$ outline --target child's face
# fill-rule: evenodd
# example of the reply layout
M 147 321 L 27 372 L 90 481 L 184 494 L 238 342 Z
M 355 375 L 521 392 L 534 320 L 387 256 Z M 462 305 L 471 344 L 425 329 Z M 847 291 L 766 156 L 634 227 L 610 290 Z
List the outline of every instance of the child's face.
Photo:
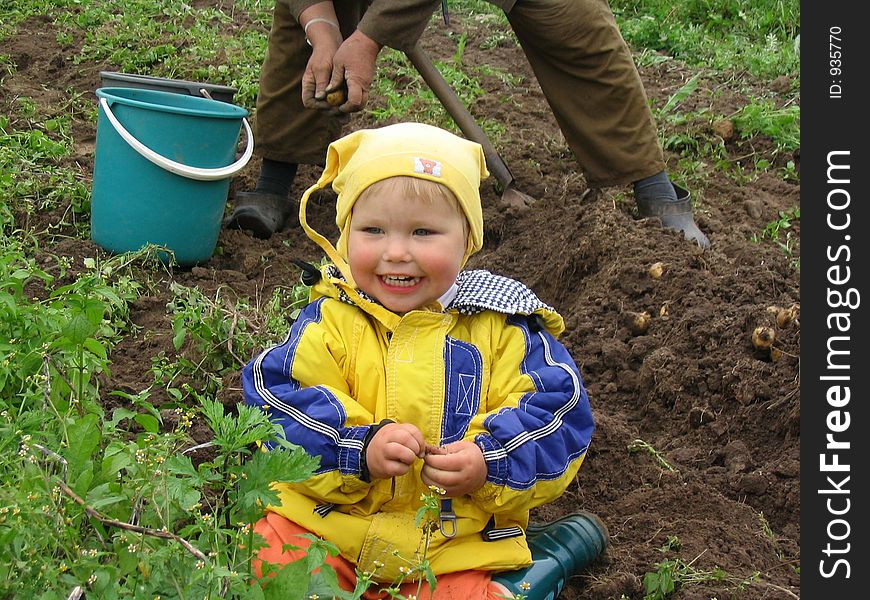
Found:
M 409 196 L 399 187 L 387 187 L 374 193 L 362 196 L 353 207 L 348 237 L 348 261 L 354 279 L 359 288 L 395 313 L 402 314 L 428 304 L 443 295 L 455 281 L 463 263 L 467 244 L 465 216 L 446 199 Z

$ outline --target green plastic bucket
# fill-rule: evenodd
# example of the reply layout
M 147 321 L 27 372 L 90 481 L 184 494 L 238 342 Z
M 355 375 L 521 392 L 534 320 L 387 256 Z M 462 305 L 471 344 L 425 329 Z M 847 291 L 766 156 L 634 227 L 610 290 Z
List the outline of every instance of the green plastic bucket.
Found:
M 100 88 L 95 91 L 99 101 L 91 214 L 91 237 L 94 242 L 112 253 L 135 251 L 150 243 L 166 247 L 172 251 L 178 265 L 187 266 L 207 260 L 213 255 L 219 233 L 231 178 L 247 164 L 253 151 L 253 141 L 245 109 L 225 102 L 168 92 L 133 88 Z M 246 129 L 247 147 L 240 159 L 234 160 L 242 124 Z

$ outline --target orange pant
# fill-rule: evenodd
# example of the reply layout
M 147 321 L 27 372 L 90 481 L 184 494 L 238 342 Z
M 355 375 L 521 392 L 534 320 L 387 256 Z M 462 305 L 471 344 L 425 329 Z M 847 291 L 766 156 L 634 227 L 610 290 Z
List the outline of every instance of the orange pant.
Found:
M 297 536 L 310 532 L 293 522 L 275 513 L 267 513 L 265 517 L 259 520 L 254 526 L 254 531 L 265 538 L 267 545 L 260 550 L 254 564 L 256 576 L 261 577 L 261 561 L 277 564 L 286 564 L 305 557 L 305 550 L 310 544 L 309 539 Z M 424 582 L 417 600 L 503 600 L 501 595 L 506 593 L 501 586 L 491 582 L 491 571 L 470 570 L 440 575 L 437 576 L 437 585 L 434 594 L 430 594 L 428 584 Z M 335 569 L 340 586 L 345 590 L 352 591 L 356 585 L 355 565 L 340 556 L 336 557 L 328 556 L 325 562 Z M 417 582 L 411 582 L 401 585 L 400 592 L 404 597 L 417 596 Z M 362 596 L 367 600 L 375 600 L 388 597 L 371 588 Z M 285 544 L 291 544 L 301 549 L 281 551 Z

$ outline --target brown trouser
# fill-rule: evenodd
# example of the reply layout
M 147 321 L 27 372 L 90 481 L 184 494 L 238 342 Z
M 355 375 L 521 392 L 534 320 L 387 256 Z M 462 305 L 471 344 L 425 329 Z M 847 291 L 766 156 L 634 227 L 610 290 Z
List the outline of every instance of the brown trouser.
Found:
M 569 146 L 573 151 L 591 186 L 626 184 L 662 171 L 665 167 L 655 127 L 640 77 L 606 0 L 517 0 L 508 17 Z M 340 135 L 341 121 L 301 105 L 301 79 L 310 55 L 301 27 L 281 3 L 276 3 L 266 59 L 263 66 L 257 103 L 255 135 L 257 154 L 278 161 L 323 165 L 328 144 Z M 335 2 L 336 10 L 345 37 L 353 31 L 364 9 L 365 0 L 357 2 Z

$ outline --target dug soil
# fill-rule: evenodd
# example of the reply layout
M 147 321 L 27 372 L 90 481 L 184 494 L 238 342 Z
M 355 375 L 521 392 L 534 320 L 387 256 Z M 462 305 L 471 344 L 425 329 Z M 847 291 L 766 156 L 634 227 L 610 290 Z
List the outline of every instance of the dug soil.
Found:
M 684 182 L 693 194 L 698 222 L 713 244 L 707 252 L 651 220 L 638 219 L 630 188 L 590 190 L 559 129 L 519 47 L 507 36 L 493 48 L 489 21 L 454 15 L 449 27 L 433 21 L 422 42 L 432 58 L 448 61 L 455 51 L 457 34 L 467 34 L 464 65 L 494 67 L 479 77 L 488 93 L 471 107 L 475 115 L 504 127 L 497 146 L 521 190 L 536 200 L 529 208 L 503 203 L 492 181 L 483 185 L 486 245 L 470 264 L 522 280 L 564 315 L 568 327 L 562 338 L 580 366 L 598 425 L 585 464 L 561 499 L 534 510 L 533 519 L 546 521 L 580 509 L 597 512 L 609 528 L 610 547 L 589 569 L 569 581 L 563 599 L 644 598 L 644 575 L 671 567 L 678 584 L 674 598 L 797 598 L 799 594 L 799 490 L 800 320 L 777 324 L 774 307 L 800 307 L 799 219 L 775 242 L 761 235 L 767 225 L 800 205 L 799 183 L 782 178 L 780 168 L 793 160 L 799 172 L 799 153 L 783 155 L 764 137 L 743 138 L 718 124 L 715 134 L 707 122 L 661 123 L 663 138 L 688 133 L 725 146 L 725 161 L 695 165 L 695 177 Z M 265 242 L 238 231 L 221 231 L 216 257 L 191 269 L 175 269 L 154 293 L 133 306 L 133 321 L 143 329 L 117 347 L 112 356 L 112 376 L 103 389 L 138 392 L 152 384 L 151 358 L 163 352 L 172 357 L 171 324 L 166 311 L 170 278 L 213 296 L 220 287 L 240 297 L 267 299 L 276 286 L 290 286 L 300 279 L 291 259 L 319 260 L 322 254 L 294 223 Z M 16 115 L 19 98 L 32 98 L 41 114 L 63 114 L 74 91 L 94 101 L 100 70 L 119 70 L 112 63 L 74 63 L 82 40 L 60 46 L 51 22 L 33 19 L 20 25 L 18 33 L 0 43 L 0 53 L 11 56 L 18 69 L 4 78 L 0 94 L 4 114 Z M 723 76 L 702 72 L 699 87 L 680 107 L 680 111 L 725 116 L 734 114 L 754 93 L 782 106 L 796 95 L 787 79 L 753 82 L 746 74 Z M 104 251 L 69 226 L 69 212 L 63 209 L 22 218 L 21 224 L 56 233 L 44 252 L 71 257 L 75 265 Z M 660 107 L 698 71 L 666 59 L 640 71 L 653 107 Z M 88 184 L 94 161 L 95 122 L 76 112 L 73 133 L 75 151 L 68 164 L 78 167 Z M 325 194 L 311 209 L 311 221 L 322 231 L 332 231 L 333 199 Z M 757 351 L 750 337 L 757 326 L 774 328 L 774 351 Z M 251 188 L 259 167 L 254 160 L 231 184 L 230 207 L 236 191 Z M 319 166 L 303 166 L 292 193 L 296 198 L 319 175 Z M 237 374 L 226 379 L 222 400 L 230 407 L 242 398 Z M 386 124 L 367 113 L 350 118 L 345 131 Z M 646 312 L 650 318 L 645 332 L 633 327 L 633 315 Z M 241 11 L 234 13 L 235 27 L 256 27 Z M 751 166 L 762 158 L 772 163 L 769 172 L 754 172 Z M 680 173 L 678 154 L 665 153 L 671 170 Z M 664 263 L 660 278 L 649 273 L 654 263 Z M 384 99 L 372 96 L 370 106 L 383 106 Z M 519 78 L 505 83 L 499 72 Z

